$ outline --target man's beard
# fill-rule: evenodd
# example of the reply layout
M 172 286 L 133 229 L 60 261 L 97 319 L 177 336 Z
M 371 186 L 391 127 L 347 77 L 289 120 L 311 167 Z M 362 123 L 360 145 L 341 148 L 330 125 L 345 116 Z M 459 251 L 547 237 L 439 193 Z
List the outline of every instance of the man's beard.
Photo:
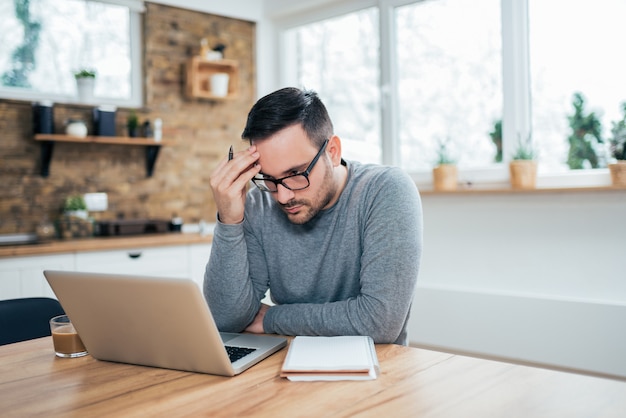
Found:
M 324 164 L 325 170 L 325 174 L 321 186 L 317 194 L 312 200 L 304 199 L 298 200 L 294 199 L 286 203 L 280 205 L 285 212 L 288 218 L 292 223 L 301 225 L 307 223 L 312 219 L 331 202 L 337 191 L 337 185 L 335 184 L 332 165 Z M 294 214 L 287 212 L 287 209 L 296 206 L 301 206 L 300 211 Z

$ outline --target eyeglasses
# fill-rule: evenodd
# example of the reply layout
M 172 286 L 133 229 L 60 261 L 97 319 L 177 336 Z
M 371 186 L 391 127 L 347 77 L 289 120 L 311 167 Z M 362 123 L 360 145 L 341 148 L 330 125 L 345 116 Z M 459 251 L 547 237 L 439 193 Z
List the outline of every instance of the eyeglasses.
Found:
M 310 186 L 309 175 L 310 173 L 325 150 L 329 140 L 327 138 L 320 149 L 305 171 L 287 176 L 279 179 L 275 179 L 269 176 L 262 175 L 259 177 L 252 178 L 252 181 L 261 191 L 273 193 L 277 192 L 279 184 L 288 189 L 294 191 L 305 189 Z

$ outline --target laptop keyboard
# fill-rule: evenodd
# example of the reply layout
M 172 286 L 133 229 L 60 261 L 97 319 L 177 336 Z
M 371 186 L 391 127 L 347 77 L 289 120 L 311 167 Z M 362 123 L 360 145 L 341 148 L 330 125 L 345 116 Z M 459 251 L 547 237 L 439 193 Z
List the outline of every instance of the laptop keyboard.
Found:
M 249 354 L 257 350 L 253 348 L 238 347 L 230 346 L 225 346 L 227 352 L 230 359 L 231 363 L 236 361 Z

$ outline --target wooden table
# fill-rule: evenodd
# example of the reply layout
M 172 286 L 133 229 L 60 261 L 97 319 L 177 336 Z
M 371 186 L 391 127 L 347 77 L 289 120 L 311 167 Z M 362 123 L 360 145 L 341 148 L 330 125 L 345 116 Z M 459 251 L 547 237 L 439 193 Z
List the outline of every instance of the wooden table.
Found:
M 554 371 L 395 345 L 376 345 L 381 366 L 381 375 L 376 381 L 306 382 L 291 382 L 277 376 L 287 350 L 282 350 L 238 376 L 230 378 L 98 361 L 89 356 L 75 359 L 61 359 L 55 357 L 50 336 L 39 339 L 0 347 L 0 413 L 3 417 L 50 416 L 248 416 L 284 417 L 288 416 L 335 417 L 369 416 L 420 417 L 626 417 L 626 382 L 621 381 Z

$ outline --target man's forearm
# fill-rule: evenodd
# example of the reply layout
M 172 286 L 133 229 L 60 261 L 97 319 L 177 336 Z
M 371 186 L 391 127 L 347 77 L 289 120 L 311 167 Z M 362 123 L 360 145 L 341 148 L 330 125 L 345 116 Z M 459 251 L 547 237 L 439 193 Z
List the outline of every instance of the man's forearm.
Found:
M 216 229 L 211 254 L 205 274 L 204 283 L 204 294 L 218 327 L 221 331 L 238 332 L 242 331 L 247 325 L 251 323 L 259 309 L 260 303 L 255 294 L 254 288 L 249 278 L 246 245 L 241 226 L 227 226 L 219 225 Z

